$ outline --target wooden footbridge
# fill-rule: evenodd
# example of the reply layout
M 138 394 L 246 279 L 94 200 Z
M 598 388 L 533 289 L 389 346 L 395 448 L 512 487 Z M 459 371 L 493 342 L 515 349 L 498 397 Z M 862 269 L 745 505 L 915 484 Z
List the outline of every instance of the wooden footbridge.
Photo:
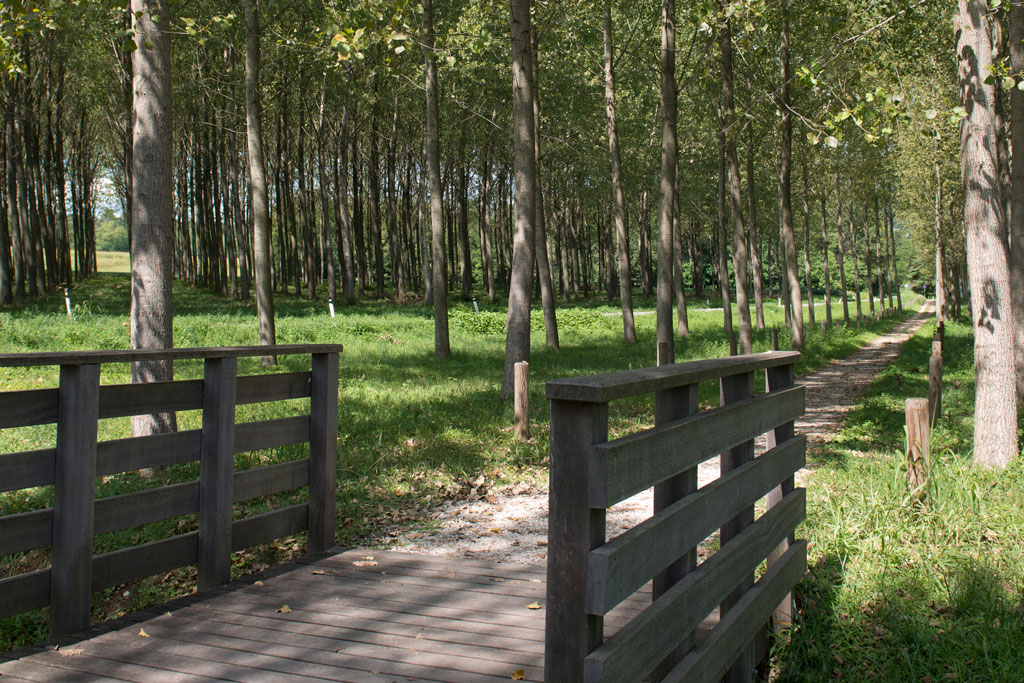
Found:
M 0 355 L 0 367 L 60 366 L 59 388 L 0 393 L 0 428 L 56 424 L 53 448 L 0 455 L 0 492 L 52 486 L 52 507 L 0 516 L 0 556 L 49 547 L 50 567 L 0 579 L 0 618 L 47 606 L 52 639 L 44 645 L 0 656 L 0 679 L 38 681 L 487 681 L 510 680 L 545 681 L 749 681 L 765 654 L 767 624 L 786 625 L 791 617 L 790 591 L 805 569 L 805 544 L 792 536 L 805 511 L 804 491 L 793 486 L 793 474 L 804 462 L 805 441 L 792 430 L 804 407 L 803 389 L 793 384 L 794 353 L 768 353 L 548 382 L 551 405 L 551 462 L 548 567 L 544 568 L 334 547 L 339 345 Z M 92 593 L 188 565 L 198 566 L 198 593 L 117 620 L 90 626 Z M 201 409 L 202 429 L 102 442 L 97 437 L 100 418 Z M 100 385 L 103 364 L 199 358 L 204 362 L 204 379 L 137 385 Z M 304 559 L 231 583 L 231 552 L 306 531 L 309 553 Z M 122 472 L 198 460 L 199 479 L 138 493 L 96 497 L 96 478 Z M 113 552 L 94 554 L 93 536 L 195 513 L 197 530 Z M 609 402 L 654 393 L 655 427 L 608 441 Z M 605 510 L 653 485 L 656 503 L 650 519 L 615 538 L 605 538 Z M 311 355 L 310 371 L 238 377 L 237 358 L 269 353 Z M 308 397 L 310 414 L 261 422 L 235 422 L 237 405 Z M 236 472 L 234 454 L 308 441 L 308 458 Z M 308 490 L 308 502 L 238 519 L 232 504 L 301 488 Z M 698 490 L 695 468 L 720 453 L 722 476 Z M 698 389 L 709 381 L 720 385 L 720 406 L 698 411 Z M 698 565 L 695 547 L 717 532 L 721 548 Z M 765 393 L 755 394 L 755 373 L 765 372 Z M 765 452 L 755 454 L 754 440 L 767 433 Z

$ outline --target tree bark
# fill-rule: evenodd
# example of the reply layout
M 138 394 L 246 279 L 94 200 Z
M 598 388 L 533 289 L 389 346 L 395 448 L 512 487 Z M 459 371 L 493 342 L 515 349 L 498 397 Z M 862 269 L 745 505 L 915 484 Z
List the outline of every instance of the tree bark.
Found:
M 624 339 L 628 343 L 636 343 L 636 338 L 632 302 L 632 291 L 629 260 L 629 246 L 625 215 L 625 207 L 616 117 L 613 62 L 613 50 L 611 8 L 611 0 L 603 0 L 604 61 L 604 74 L 605 96 L 612 178 L 612 188 L 616 237 L 618 275 L 623 324 Z
M 765 330 L 763 278 L 762 264 L 760 255 L 759 238 L 757 223 L 757 202 L 756 185 L 754 169 L 754 153 L 755 145 L 752 121 L 748 126 L 747 165 L 748 205 L 749 237 L 749 244 L 753 281 L 755 308 L 755 323 L 758 330 Z
M 839 173 L 837 170 L 837 181 L 836 185 L 837 199 L 837 244 L 838 248 L 837 252 L 838 266 L 840 275 L 841 295 L 844 324 L 849 325 L 850 321 L 848 299 L 846 274 L 844 261 L 845 251 L 845 241 L 843 235 L 843 208 L 841 191 L 841 187 L 839 181 Z
M 450 355 L 447 299 L 446 261 L 442 199 L 442 188 L 439 155 L 438 75 L 434 45 L 435 38 L 432 13 L 432 0 L 423 0 L 422 28 L 425 59 L 426 99 L 426 122 L 425 141 L 430 202 L 431 246 L 431 271 L 435 337 L 434 353 L 436 357 L 446 357 Z
M 789 35 L 788 16 L 789 0 L 782 0 L 781 6 L 780 57 L 780 84 L 781 136 L 779 172 L 779 194 L 783 257 L 790 299 L 791 315 L 792 349 L 803 351 L 805 344 L 805 333 L 800 285 L 798 272 L 791 200 L 792 124 L 792 112 L 790 108 L 789 97 L 790 70 L 789 65 Z
M 670 364 L 674 362 L 674 337 L 672 329 L 673 251 L 673 214 L 676 183 L 678 150 L 677 135 L 677 99 L 675 75 L 675 55 L 676 17 L 675 0 L 662 0 L 662 36 L 660 61 L 662 128 L 660 199 L 659 210 L 658 265 L 656 310 L 658 364 Z
M 172 193 L 173 161 L 172 154 L 170 16 L 164 0 L 132 0 L 133 24 L 138 47 L 133 56 L 133 127 L 132 274 L 130 340 L 132 349 L 173 348 L 172 240 L 174 227 Z M 133 362 L 131 370 L 132 382 L 169 381 L 173 379 L 173 364 L 169 361 Z M 132 418 L 132 433 L 137 436 L 174 430 L 175 424 L 174 413 L 138 415 Z
M 808 310 L 808 321 L 812 328 L 815 324 L 815 306 L 810 258 L 810 245 L 811 237 L 810 233 L 809 182 L 807 171 L 806 156 L 802 161 L 802 175 L 803 185 L 802 206 L 804 222 L 804 245 L 803 254 Z
M 731 339 L 733 331 L 732 311 L 727 260 L 728 253 L 726 224 L 727 220 L 726 187 L 726 164 L 725 157 L 724 124 L 722 124 L 719 133 L 719 167 L 717 193 L 718 202 L 717 229 L 718 252 L 717 265 L 720 293 L 722 298 L 723 316 L 723 330 L 727 339 Z
M 986 2 L 959 0 L 959 14 L 956 19 L 958 68 L 961 104 L 967 112 L 961 127 L 962 178 L 964 190 L 967 255 L 975 338 L 974 356 L 975 372 L 974 463 L 987 467 L 1003 468 L 1017 455 L 1017 421 L 1014 354 L 1013 310 L 1011 301 L 1006 222 L 1000 190 L 994 86 L 987 82 L 993 65 Z
M 535 28 L 531 21 L 530 32 L 531 63 L 534 160 L 534 203 L 535 219 L 533 235 L 535 243 L 534 252 L 541 295 L 542 308 L 545 326 L 545 339 L 547 348 L 556 350 L 560 348 L 554 295 L 547 236 L 544 203 L 544 194 L 540 177 L 541 170 L 540 143 L 540 111 L 538 77 L 538 59 L 537 38 Z
M 1024 403 L 1024 92 L 1019 87 L 1011 88 L 1010 102 L 1011 162 L 1010 263 L 1010 288 L 1013 299 L 1013 327 L 1015 331 L 1015 369 L 1017 404 Z M 1024 2 L 1011 2 L 1009 9 L 1009 54 L 1011 72 L 1018 74 L 1024 73 Z M 1018 87 L 1021 79 L 1018 75 Z
M 514 369 L 516 362 L 530 360 L 530 297 L 532 272 L 535 257 L 534 224 L 536 218 L 535 193 L 536 183 L 532 66 L 530 0 L 510 0 L 510 29 L 513 87 L 513 125 L 515 182 L 514 197 L 514 225 L 513 248 L 506 334 L 506 356 L 500 396 L 503 401 L 512 397 L 514 387 Z

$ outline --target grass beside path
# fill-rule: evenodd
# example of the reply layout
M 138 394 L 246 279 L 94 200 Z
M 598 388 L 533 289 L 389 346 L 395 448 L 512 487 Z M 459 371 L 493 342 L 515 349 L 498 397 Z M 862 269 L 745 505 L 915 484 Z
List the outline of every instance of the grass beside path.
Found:
M 336 307 L 336 318 L 329 317 L 325 296 L 313 301 L 290 295 L 276 296 L 278 343 L 341 343 L 338 466 L 338 543 L 364 543 L 382 524 L 426 519 L 439 502 L 517 482 L 544 485 L 547 474 L 548 409 L 543 388 L 547 379 L 651 366 L 655 363 L 655 315 L 636 317 L 638 345 L 624 344 L 617 305 L 595 300 L 560 305 L 558 312 L 562 347 L 559 353 L 545 349 L 542 318 L 535 312 L 531 367 L 531 418 L 534 440 L 522 445 L 512 435 L 512 406 L 497 400 L 503 366 L 505 307 L 481 301 L 479 315 L 469 302 L 451 300 L 451 358 L 434 359 L 432 311 L 424 305 L 366 301 Z M 74 318 L 67 319 L 62 292 L 0 311 L 0 352 L 127 348 L 130 282 L 126 274 L 103 273 L 71 288 Z M 255 307 L 177 284 L 175 290 L 175 346 L 248 345 L 257 342 Z M 185 570 L 110 591 L 93 601 L 97 620 L 159 602 L 193 589 L 195 570 Z M 849 329 L 810 330 L 806 355 L 797 368 L 803 372 L 850 353 L 893 326 L 905 315 Z M 720 311 L 699 312 L 703 299 L 690 310 L 691 338 L 677 340 L 676 357 L 680 361 L 728 355 Z M 97 484 L 100 497 L 194 479 L 199 469 L 194 465 L 160 468 L 150 480 L 133 473 L 105 477 Z M 195 529 L 195 517 L 190 516 L 97 537 L 94 551 L 98 553 Z M 302 537 L 235 554 L 234 574 L 242 574 L 302 552 Z M 617 401 L 611 408 L 611 435 L 652 425 L 652 400 Z M 43 639 L 45 616 L 39 613 L 0 622 L 0 649 Z M 36 427 L 0 431 L 0 453 L 52 447 L 53 427 Z M 57 386 L 56 368 L 34 368 L 30 370 L 0 370 L 0 391 Z M 51 487 L 0 494 L 0 515 L 49 507 Z M 264 420 L 301 413 L 309 400 L 239 407 L 238 421 Z M 304 446 L 237 455 L 236 468 L 242 469 L 305 457 Z M 0 559 L 0 576 L 46 566 L 49 558 L 41 551 Z M 257 514 L 268 507 L 303 502 L 304 489 L 260 503 L 236 506 L 236 515 Z M 129 436 L 128 419 L 101 420 L 101 440 Z M 202 378 L 202 363 L 187 361 L 175 363 L 176 379 Z M 104 366 L 103 383 L 128 382 L 128 367 Z M 308 358 L 284 356 L 275 371 L 307 370 Z M 198 428 L 201 420 L 198 410 L 178 413 L 180 429 Z M 268 373 L 252 358 L 239 361 L 240 375 Z M 772 303 L 765 307 L 769 325 L 783 327 L 782 311 Z M 769 331 L 755 333 L 755 352 L 770 349 Z M 708 383 L 701 398 L 717 403 L 717 389 Z M 637 301 L 637 311 L 653 311 L 653 301 Z M 788 329 L 779 332 L 781 348 L 789 347 Z M 841 308 L 835 306 L 834 319 L 841 319 Z
M 1024 493 L 1024 466 L 1019 458 L 1001 473 L 971 466 L 973 398 L 973 341 L 969 324 L 947 323 L 944 347 L 944 417 L 932 435 L 933 461 L 932 482 L 924 504 L 908 497 L 904 448 L 904 399 L 927 396 L 928 361 L 934 325 L 927 325 L 905 344 L 900 357 L 878 379 L 848 417 L 839 438 L 810 456 L 808 519 L 798 534 L 809 539 L 809 573 L 796 592 L 800 612 L 789 641 L 776 653 L 775 680 L 786 681 L 856 680 L 861 681 L 1024 681 Z

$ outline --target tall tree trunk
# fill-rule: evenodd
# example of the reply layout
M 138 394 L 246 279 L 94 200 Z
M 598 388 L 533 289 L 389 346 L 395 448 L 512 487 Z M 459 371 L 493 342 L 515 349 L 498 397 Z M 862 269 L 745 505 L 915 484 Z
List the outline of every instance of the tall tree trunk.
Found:
M 423 11 L 422 26 L 425 61 L 426 118 L 425 147 L 427 162 L 427 172 L 430 196 L 430 214 L 432 257 L 432 292 L 434 315 L 435 340 L 434 351 L 436 357 L 450 357 L 447 299 L 446 262 L 442 205 L 442 188 L 439 156 L 438 74 L 434 46 L 435 38 L 432 13 L 432 0 L 422 0 Z
M 886 293 L 891 291 L 891 279 L 889 275 L 889 266 L 887 249 L 883 258 L 880 218 L 879 201 L 877 194 L 874 199 L 875 252 L 878 265 L 879 279 L 879 305 L 883 315 L 886 307 L 885 302 L 885 297 Z
M 848 215 L 849 232 L 851 240 L 852 258 L 854 269 L 854 283 L 856 310 L 857 319 L 858 323 L 862 320 L 861 286 L 857 240 L 857 231 L 854 223 L 855 203 L 851 197 Z
M 611 8 L 611 0 L 604 0 L 603 9 L 605 104 L 607 117 L 612 176 L 612 189 L 614 208 L 619 285 L 623 322 L 624 340 L 629 343 L 636 343 L 636 337 L 633 314 L 629 256 L 629 244 L 625 216 L 625 204 L 623 190 L 615 105 Z
M 463 299 L 469 298 L 473 283 L 473 274 L 468 225 L 468 205 L 469 171 L 465 156 L 465 132 L 462 133 L 459 144 L 459 153 L 457 167 L 455 173 L 455 181 L 457 185 L 456 200 L 458 204 L 457 224 L 458 230 L 458 242 L 461 265 L 460 279 Z
M 535 219 L 533 235 L 535 243 L 534 250 L 540 287 L 542 308 L 545 325 L 545 339 L 547 348 L 556 350 L 560 348 L 551 269 L 546 226 L 546 217 L 544 203 L 544 194 L 540 177 L 541 173 L 540 140 L 540 109 L 538 79 L 539 65 L 537 39 L 535 28 L 531 21 L 530 30 L 531 62 L 534 159 L 534 201 Z
M 1024 92 L 1020 88 L 1020 78 L 1018 75 L 1018 87 L 1012 88 L 1010 98 L 1010 124 L 1012 149 L 1011 160 L 1011 169 L 1010 256 L 1010 287 L 1013 309 L 1013 327 L 1015 331 L 1015 368 L 1017 403 L 1024 403 Z M 1024 3 L 1012 2 L 1009 8 L 1009 52 L 1011 71 L 1017 74 L 1024 73 Z
M 672 329 L 673 251 L 673 212 L 675 200 L 678 152 L 677 131 L 677 100 L 675 70 L 676 15 L 675 0 L 662 0 L 662 35 L 660 65 L 662 125 L 661 170 L 659 217 L 657 296 L 657 333 L 658 365 L 674 363 L 674 337 Z
M 726 227 L 727 219 L 726 188 L 726 166 L 724 134 L 724 125 L 722 123 L 719 134 L 719 167 L 717 191 L 718 206 L 717 223 L 717 239 L 718 245 L 717 266 L 720 294 L 722 299 L 723 315 L 723 330 L 727 339 L 731 339 L 733 332 L 732 310 L 727 259 L 728 250 L 727 243 L 727 231 Z
M 827 211 L 827 194 L 826 181 L 823 175 L 821 189 L 820 202 L 822 226 L 822 251 L 823 271 L 825 294 L 825 305 L 826 321 L 830 326 L 833 322 L 832 309 L 832 293 L 831 278 L 829 264 L 829 245 L 827 231 L 828 222 Z
M 961 103 L 967 114 L 961 126 L 961 146 L 968 262 L 975 338 L 974 358 L 975 372 L 974 463 L 988 467 L 1004 468 L 1017 454 L 1017 421 L 1014 354 L 1013 314 L 1011 301 L 1006 222 L 1000 193 L 994 87 L 988 80 L 993 68 L 986 2 L 959 0 L 957 53 Z
M 261 119 L 259 74 L 260 64 L 260 30 L 256 0 L 246 0 L 246 58 L 245 75 L 247 142 L 249 165 L 250 197 L 253 225 L 254 276 L 255 282 L 259 340 L 259 345 L 274 345 L 276 341 L 272 270 L 270 213 Z M 272 354 L 261 358 L 264 365 L 270 365 L 277 361 Z
M 790 70 L 789 65 L 789 37 L 788 16 L 789 0 L 782 0 L 781 6 L 780 57 L 780 88 L 779 101 L 781 113 L 781 137 L 779 171 L 779 188 L 780 220 L 783 256 L 790 300 L 791 315 L 792 345 L 793 349 L 802 351 L 805 345 L 805 331 L 796 253 L 791 201 L 792 114 L 789 101 Z
M 481 257 L 483 272 L 488 300 L 493 302 L 495 298 L 495 284 L 491 235 L 491 212 L 490 208 L 491 194 L 491 175 L 490 152 L 489 147 L 486 152 L 479 180 L 479 222 Z
M 802 161 L 802 175 L 803 185 L 802 206 L 804 222 L 804 247 L 803 252 L 808 311 L 808 321 L 812 328 L 815 324 L 815 306 L 810 258 L 810 237 L 809 180 L 807 174 L 806 156 Z
M 894 211 L 889 210 L 887 219 L 888 223 L 889 240 L 891 248 L 893 267 L 894 287 L 896 294 L 898 311 L 902 314 L 903 310 L 901 288 L 898 274 L 897 255 L 896 247 Z
M 536 187 L 534 93 L 533 94 L 530 0 L 510 0 L 510 28 L 513 86 L 513 121 L 515 177 L 514 238 L 506 333 L 506 351 L 503 377 L 500 395 L 503 401 L 512 397 L 514 387 L 514 367 L 516 363 L 530 360 L 530 283 L 535 256 L 534 223 L 536 219 L 535 192 Z
M 132 0 L 135 36 L 139 49 L 133 54 L 133 160 L 132 273 L 130 342 L 133 349 L 173 348 L 172 244 L 174 225 L 172 186 L 168 179 L 173 177 L 171 101 L 170 16 L 164 0 Z M 132 382 L 169 381 L 173 379 L 173 364 L 169 361 L 146 361 L 131 364 Z M 175 425 L 174 413 L 138 415 L 132 418 L 132 433 L 136 436 L 173 430 Z
M 850 321 L 848 299 L 848 292 L 845 267 L 845 242 L 844 238 L 842 209 L 843 209 L 841 190 L 838 180 L 838 171 L 836 188 L 837 194 L 837 247 L 838 266 L 840 273 L 841 297 L 843 309 L 844 324 L 849 325 Z
M 344 295 L 346 302 L 351 302 L 355 296 L 356 267 L 354 261 L 353 248 L 351 232 L 351 219 L 349 210 L 348 161 L 348 150 L 349 118 L 348 107 L 343 105 L 340 138 L 338 145 L 338 156 L 335 167 L 335 182 L 337 189 L 336 201 L 341 245 L 344 276 Z
M 677 334 L 681 337 L 690 337 L 688 318 L 687 303 L 682 271 L 682 254 L 680 220 L 679 192 L 678 183 L 679 179 L 677 173 L 677 187 L 674 196 L 673 223 L 673 284 L 676 300 Z
M 755 307 L 755 323 L 758 330 L 765 330 L 763 279 L 762 264 L 760 254 L 757 220 L 756 186 L 754 171 L 754 143 L 753 126 L 751 122 L 748 126 L 747 173 L 748 196 L 749 246 L 753 276 Z

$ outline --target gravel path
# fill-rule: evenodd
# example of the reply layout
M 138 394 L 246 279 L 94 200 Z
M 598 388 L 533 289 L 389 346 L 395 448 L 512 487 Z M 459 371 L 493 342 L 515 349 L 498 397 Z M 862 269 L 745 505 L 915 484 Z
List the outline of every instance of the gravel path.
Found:
M 471 502 L 461 501 L 446 505 L 433 514 L 436 528 L 428 531 L 391 530 L 379 543 L 387 547 L 431 555 L 455 557 L 475 557 L 492 561 L 542 565 L 546 562 L 547 490 L 527 492 L 521 487 L 510 492 L 492 494 Z M 928 320 L 931 307 L 927 305 L 924 310 L 845 358 L 835 360 L 817 371 L 798 377 L 798 382 L 807 387 L 807 413 L 797 424 L 797 432 L 807 434 L 812 448 L 817 444 L 830 440 L 841 424 L 846 412 L 852 408 L 876 375 L 897 357 L 900 347 Z M 607 517 L 608 536 L 613 537 L 648 518 L 652 507 L 652 494 L 647 490 L 609 509 Z M 716 456 L 702 464 L 698 473 L 700 487 L 718 477 L 719 461 Z M 803 470 L 797 474 L 798 481 L 807 471 Z M 763 450 L 763 438 L 757 448 Z

